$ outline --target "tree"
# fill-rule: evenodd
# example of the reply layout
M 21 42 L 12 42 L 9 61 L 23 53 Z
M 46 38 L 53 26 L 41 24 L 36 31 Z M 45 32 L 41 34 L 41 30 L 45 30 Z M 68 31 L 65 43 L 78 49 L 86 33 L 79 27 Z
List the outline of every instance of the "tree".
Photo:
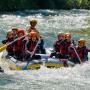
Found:
M 74 3 L 73 0 L 67 0 L 66 3 L 65 7 L 66 9 L 70 9 L 74 7 Z
M 81 4 L 83 0 L 74 0 L 75 6 L 76 8 L 80 8 L 81 6 Z
M 44 9 L 49 9 L 47 8 L 51 9 L 54 9 L 55 7 L 54 1 L 52 0 L 38 0 L 38 4 L 39 8 Z
M 82 0 L 81 4 L 81 8 L 85 9 L 88 8 L 88 0 Z

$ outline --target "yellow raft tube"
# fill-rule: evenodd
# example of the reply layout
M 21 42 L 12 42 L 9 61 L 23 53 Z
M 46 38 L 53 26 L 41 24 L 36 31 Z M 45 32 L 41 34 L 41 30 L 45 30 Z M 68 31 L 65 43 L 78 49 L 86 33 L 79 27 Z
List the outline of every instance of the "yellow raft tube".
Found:
M 35 60 L 29 61 L 28 65 L 27 66 L 27 61 L 25 62 L 26 61 L 21 62 L 23 61 L 18 61 L 14 58 L 13 57 L 7 58 L 6 57 L 7 54 L 6 53 L 2 53 L 1 55 L 0 53 L 0 59 L 2 63 L 3 64 L 8 68 L 12 70 L 24 70 L 25 67 L 27 67 L 27 70 L 40 69 L 41 65 L 43 65 L 48 68 L 57 68 L 70 66 L 74 66 L 74 64 L 70 62 L 67 62 L 66 64 L 61 60 L 54 58 L 49 58 L 48 55 L 43 54 L 39 54 L 41 55 L 41 60 Z
M 1 57 L 1 62 L 10 69 L 13 70 L 23 70 L 23 69 L 26 65 L 27 67 L 27 70 L 40 69 L 41 65 L 43 65 L 48 68 L 57 68 L 64 67 L 65 66 L 63 62 L 56 59 L 49 58 L 46 60 L 47 59 L 35 60 L 30 61 L 28 65 L 27 64 L 27 62 L 18 61 L 12 57 L 8 59 L 5 57 Z

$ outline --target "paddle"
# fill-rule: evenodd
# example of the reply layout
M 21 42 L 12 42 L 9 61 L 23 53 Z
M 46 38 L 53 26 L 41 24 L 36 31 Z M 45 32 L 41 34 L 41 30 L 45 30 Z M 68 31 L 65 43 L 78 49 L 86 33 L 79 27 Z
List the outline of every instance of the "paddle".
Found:
M 0 47 L 0 52 L 1 52 L 7 48 L 8 44 L 2 44 Z
M 41 39 L 39 37 L 39 39 L 34 49 L 31 54 L 30 59 L 27 63 L 23 69 L 23 70 L 27 70 L 27 68 L 35 52 L 39 43 Z
M 82 62 L 74 46 L 72 41 L 71 40 L 72 47 L 74 50 L 75 54 L 76 54 L 78 59 L 81 65 Z
M 12 44 L 18 40 L 19 39 L 21 39 L 27 36 L 28 35 L 25 35 L 19 38 L 17 38 L 13 41 L 12 42 L 0 45 L 0 52 L 1 52 L 7 48 L 7 46 L 11 45 Z

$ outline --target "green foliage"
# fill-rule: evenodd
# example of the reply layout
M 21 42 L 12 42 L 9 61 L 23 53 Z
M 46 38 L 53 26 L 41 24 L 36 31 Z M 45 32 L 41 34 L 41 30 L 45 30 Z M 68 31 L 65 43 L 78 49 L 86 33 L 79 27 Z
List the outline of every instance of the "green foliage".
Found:
M 54 0 L 56 1 L 53 0 L 55 4 L 55 8 L 58 9 L 62 9 L 66 8 L 65 5 L 67 0 Z
M 6 11 L 12 11 L 10 12 L 19 10 L 34 9 L 69 9 L 76 8 L 80 9 L 78 8 L 85 9 L 90 9 L 90 0 L 0 0 L 0 11 L 3 11 L 1 12 Z
M 84 8 L 82 9 L 86 8 L 85 9 L 88 8 L 88 2 L 90 1 L 86 0 L 82 0 L 81 4 L 81 8 Z
M 22 3 L 22 7 L 25 9 L 34 9 L 38 8 L 37 4 L 37 0 L 23 0 Z
M 55 7 L 54 1 L 52 0 L 38 0 L 38 4 L 37 2 L 39 8 L 42 9 L 49 9 L 47 8 L 51 9 L 54 9 Z
M 75 2 L 75 7 L 78 8 L 80 8 L 81 4 L 83 0 L 75 0 L 74 4 Z
M 66 3 L 66 8 L 69 9 L 73 7 L 74 7 L 74 6 L 73 2 L 74 4 L 73 0 L 67 0 Z

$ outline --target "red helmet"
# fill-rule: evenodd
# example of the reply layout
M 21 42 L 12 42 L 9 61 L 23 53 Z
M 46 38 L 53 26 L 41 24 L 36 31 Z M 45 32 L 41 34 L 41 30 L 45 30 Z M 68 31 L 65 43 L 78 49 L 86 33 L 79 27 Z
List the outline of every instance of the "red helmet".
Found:
M 25 35 L 25 33 L 24 29 L 18 29 L 17 34 L 23 33 L 21 34 Z
M 30 33 L 30 37 L 37 37 L 37 35 L 38 37 L 37 32 L 31 31 Z

